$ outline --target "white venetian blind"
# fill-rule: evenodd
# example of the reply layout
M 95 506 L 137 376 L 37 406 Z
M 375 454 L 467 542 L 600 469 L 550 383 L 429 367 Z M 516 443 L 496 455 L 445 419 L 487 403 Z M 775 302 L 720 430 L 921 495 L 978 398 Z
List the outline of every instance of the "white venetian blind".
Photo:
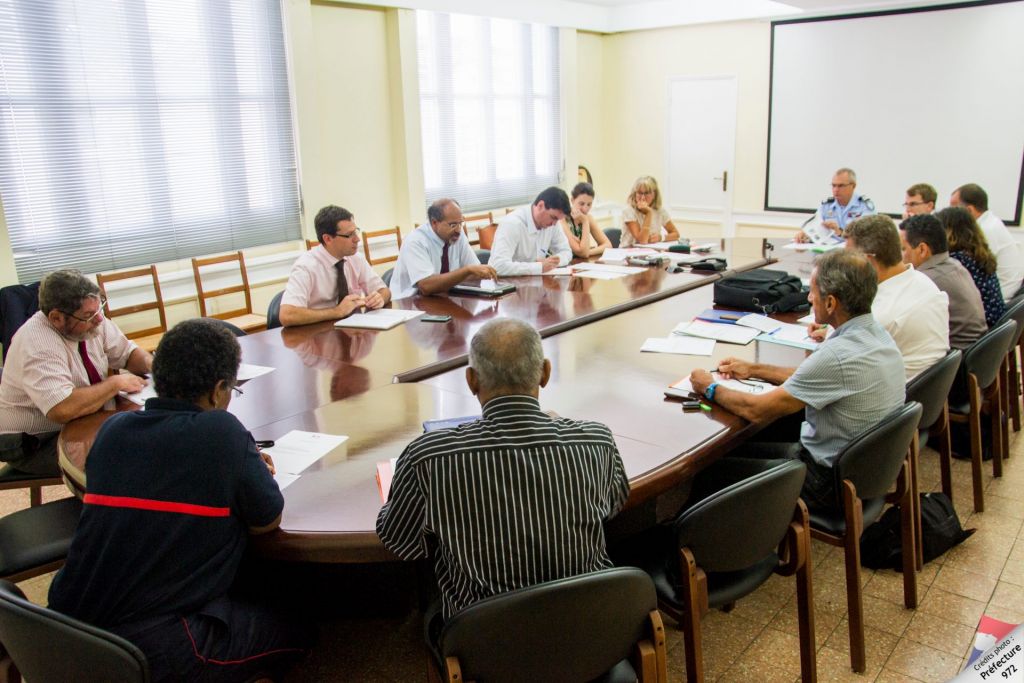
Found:
M 563 161 L 559 99 L 559 65 L 558 30 L 553 27 L 492 18 L 417 11 L 419 73 L 425 192 L 428 203 L 444 195 L 456 198 L 467 212 L 531 201 L 540 190 L 557 183 Z
M 20 282 L 35 281 L 53 269 L 68 267 L 97 272 L 293 239 L 300 236 L 299 201 L 280 0 L 0 0 L 0 192 Z

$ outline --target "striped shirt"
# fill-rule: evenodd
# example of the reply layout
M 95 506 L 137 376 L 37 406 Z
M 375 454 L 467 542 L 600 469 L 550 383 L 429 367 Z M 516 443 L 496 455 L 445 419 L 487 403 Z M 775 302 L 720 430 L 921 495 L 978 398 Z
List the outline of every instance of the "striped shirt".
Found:
M 434 556 L 435 575 L 442 593 L 442 610 L 445 619 L 481 599 L 515 589 L 612 566 L 606 552 L 603 522 L 618 512 L 628 496 L 629 486 L 622 461 L 608 427 L 598 423 L 550 417 L 542 411 L 536 398 L 519 395 L 494 398 L 484 406 L 482 419 L 455 428 L 426 433 L 412 442 L 399 457 L 388 501 L 377 516 L 377 532 L 386 547 L 405 560 Z

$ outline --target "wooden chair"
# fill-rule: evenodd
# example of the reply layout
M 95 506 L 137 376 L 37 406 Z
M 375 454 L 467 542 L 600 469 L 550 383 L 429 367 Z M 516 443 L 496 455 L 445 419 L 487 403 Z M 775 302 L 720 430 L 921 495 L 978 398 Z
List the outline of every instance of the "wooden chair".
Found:
M 1012 318 L 992 328 L 973 344 L 964 350 L 959 372 L 949 399 L 949 417 L 952 422 L 969 424 L 974 508 L 976 512 L 984 512 L 984 488 L 982 478 L 983 447 L 981 429 L 981 415 L 986 412 L 990 416 L 991 434 L 991 445 L 994 477 L 1001 477 L 1003 452 L 1002 424 L 1003 406 L 1000 377 L 1003 363 L 1012 339 L 1016 338 L 1017 324 Z
M 0 469 L 0 490 L 10 490 L 22 488 L 28 488 L 30 493 L 30 506 L 34 507 L 42 504 L 41 491 L 42 486 L 62 485 L 64 480 L 59 476 L 38 475 L 21 472 L 5 463 Z
M 904 604 L 909 610 L 917 607 L 916 557 L 914 507 L 911 500 L 912 486 L 910 480 L 910 445 L 921 419 L 921 405 L 916 402 L 908 402 L 877 425 L 859 436 L 840 453 L 833 467 L 841 510 L 810 510 L 811 537 L 844 549 L 851 665 L 854 672 L 863 673 L 866 668 L 866 656 L 860 562 L 860 541 L 865 525 L 877 520 L 887 502 L 898 505 L 900 510 L 904 593 Z M 895 481 L 895 491 L 890 491 Z
M 305 242 L 307 251 L 319 246 L 319 241 L 314 239 L 315 240 L 306 240 Z
M 581 681 L 597 679 L 610 670 L 616 674 L 611 680 L 637 680 L 641 683 L 667 681 L 666 637 L 658 610 L 655 590 L 648 575 L 635 568 L 613 568 L 549 582 L 486 598 L 455 614 L 444 627 L 438 643 L 429 643 L 428 681 L 456 683 L 467 681 Z
M 475 239 L 471 238 L 469 231 L 469 224 L 484 221 L 482 228 L 494 224 L 492 212 L 488 212 L 463 217 L 464 222 L 463 226 L 463 230 L 466 235 L 470 245 L 479 245 L 479 234 Z
M 229 322 L 247 332 L 260 331 L 266 329 L 266 316 L 254 314 L 252 308 L 251 296 L 243 253 L 239 251 L 233 254 L 200 259 L 192 258 L 192 264 L 200 311 L 202 317 L 212 317 Z M 200 269 L 207 266 L 232 262 L 237 262 L 241 278 L 241 284 L 210 291 L 204 290 Z M 245 307 L 211 315 L 207 310 L 207 300 L 234 293 L 244 293 Z
M 395 226 L 394 228 L 382 230 L 363 232 L 362 239 L 364 251 L 367 261 L 372 265 L 376 265 L 389 262 L 397 261 L 398 257 L 398 253 L 386 257 L 374 258 L 371 255 L 370 240 L 373 238 L 389 236 L 393 235 L 397 241 L 397 246 L 400 251 L 402 240 L 400 226 Z
M 1015 320 L 1018 325 L 1017 337 L 1013 339 L 1006 358 L 1003 374 L 1004 407 L 1008 414 L 1014 431 L 1019 432 L 1021 428 L 1021 405 L 1020 396 L 1021 386 L 1020 367 L 1018 359 L 1018 351 L 1024 351 L 1024 298 L 1019 298 L 1011 301 L 1004 314 L 996 324 L 997 326 L 1007 320 Z M 1009 457 L 1008 442 L 1008 430 L 1004 430 L 1004 454 Z
M 482 228 L 478 229 L 479 247 L 481 249 L 489 250 L 492 248 L 496 231 L 498 226 L 494 224 L 491 224 Z
M 96 278 L 104 301 L 104 315 L 111 319 L 120 316 L 154 310 L 158 312 L 159 322 L 157 326 L 126 333 L 126 337 L 136 342 L 140 347 L 149 352 L 154 351 L 167 330 L 166 314 L 157 272 L 155 265 L 111 274 L 97 274 Z M 111 307 L 111 299 L 106 289 L 107 283 L 130 279 L 146 277 L 150 277 L 155 299 L 150 302 L 117 308 Z

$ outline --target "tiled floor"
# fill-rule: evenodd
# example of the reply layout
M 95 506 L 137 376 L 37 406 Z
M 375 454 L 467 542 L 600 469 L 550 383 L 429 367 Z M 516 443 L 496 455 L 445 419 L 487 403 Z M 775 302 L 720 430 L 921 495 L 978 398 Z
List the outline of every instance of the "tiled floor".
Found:
M 969 462 L 954 461 L 954 502 L 964 526 L 979 529 L 967 542 L 925 566 L 919 578 L 919 609 L 906 611 L 902 604 L 902 576 L 896 572 L 863 570 L 868 669 L 864 675 L 853 674 L 849 666 L 844 576 L 841 551 L 815 542 L 813 549 L 818 680 L 891 683 L 898 681 L 945 681 L 953 677 L 965 662 L 979 618 L 983 613 L 1010 623 L 1024 622 L 1024 439 L 1011 436 L 1011 456 L 1001 480 L 992 479 L 990 463 L 986 463 L 986 513 L 973 514 Z M 728 614 L 714 611 L 702 620 L 707 681 L 798 681 L 799 665 L 794 580 L 775 576 Z M 386 681 L 424 680 L 425 672 L 418 614 L 390 619 L 340 619 L 322 624 L 318 650 L 288 678 L 294 681 L 319 680 Z M 670 680 L 685 681 L 684 651 L 679 630 L 668 618 Z M 922 457 L 921 490 L 940 488 L 936 454 L 926 450 Z M 44 604 L 51 575 L 21 583 L 29 598 Z M 25 491 L 0 492 L 0 514 L 28 504 Z M 64 493 L 57 487 L 47 492 L 48 499 Z

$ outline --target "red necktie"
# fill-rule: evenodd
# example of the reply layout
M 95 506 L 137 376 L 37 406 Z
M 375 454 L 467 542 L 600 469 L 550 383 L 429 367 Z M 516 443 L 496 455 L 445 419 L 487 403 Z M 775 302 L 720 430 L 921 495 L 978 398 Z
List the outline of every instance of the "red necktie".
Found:
M 445 242 L 442 252 L 441 261 L 440 273 L 445 274 L 449 272 L 450 268 L 448 251 L 449 247 L 449 243 Z
M 90 383 L 94 385 L 101 382 L 102 378 L 93 363 L 88 353 L 85 340 L 83 340 L 78 342 L 78 349 L 83 361 Z

